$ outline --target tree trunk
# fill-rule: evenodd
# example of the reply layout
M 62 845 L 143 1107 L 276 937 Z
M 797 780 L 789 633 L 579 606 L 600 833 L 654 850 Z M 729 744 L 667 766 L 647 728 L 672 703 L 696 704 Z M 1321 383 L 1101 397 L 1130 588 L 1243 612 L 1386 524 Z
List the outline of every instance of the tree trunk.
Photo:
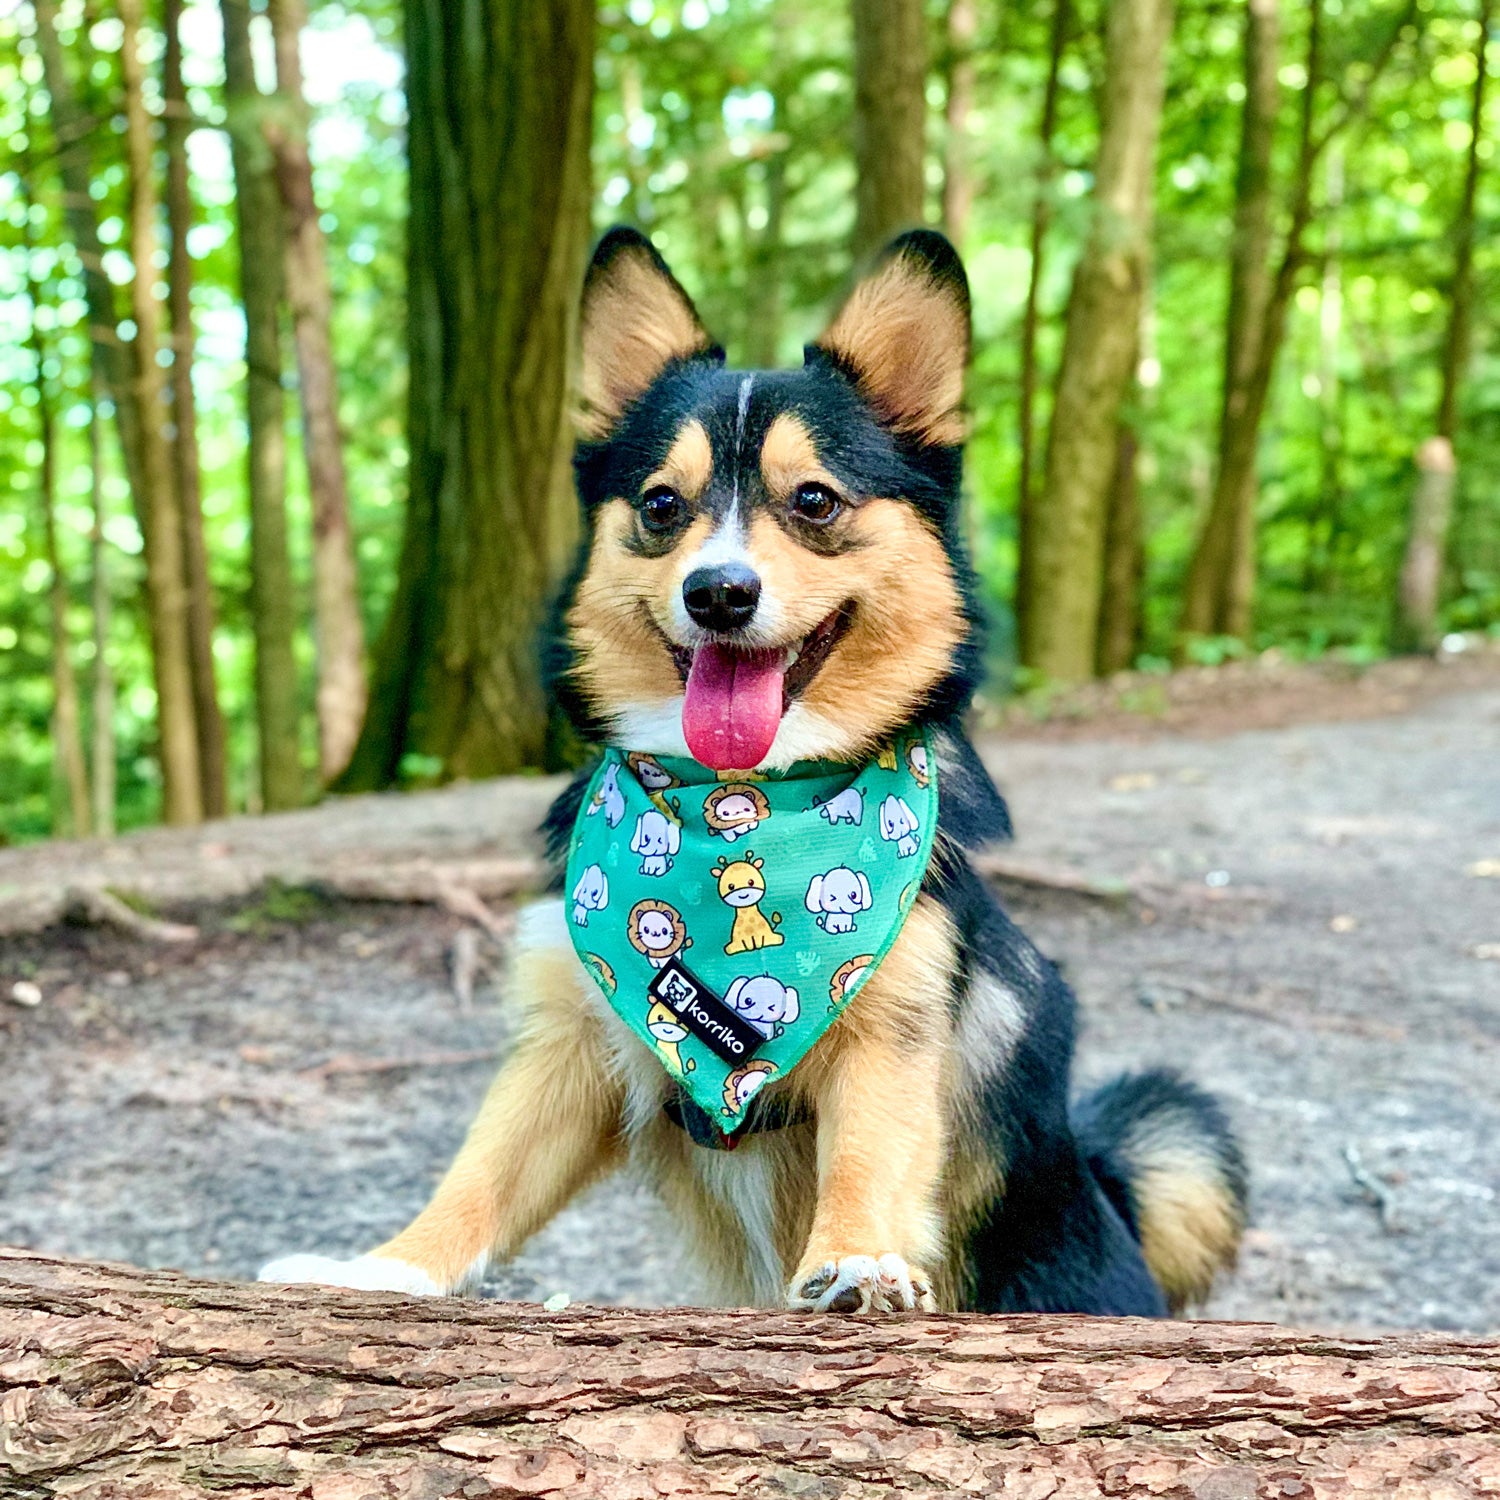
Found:
M 91 526 L 90 537 L 90 576 L 94 654 L 93 667 L 91 761 L 94 835 L 105 839 L 115 834 L 116 775 L 114 722 L 115 690 L 109 643 L 111 604 L 104 532 L 103 458 L 103 423 L 99 413 L 99 378 L 96 371 L 92 382 L 89 425 Z
M 900 231 L 923 222 L 925 216 L 926 22 L 922 0 L 852 0 L 854 43 L 854 154 L 857 172 L 856 215 L 852 246 L 856 259 L 872 254 Z
M 396 594 L 377 657 L 369 713 L 343 786 L 354 790 L 392 783 L 410 753 L 433 758 L 449 776 L 481 776 L 539 766 L 547 753 L 548 709 L 539 674 L 538 636 L 547 601 L 575 553 L 579 517 L 572 485 L 568 389 L 587 239 L 595 9 L 592 0 L 537 6 L 516 0 L 406 0 L 412 229 L 409 235 L 410 497 Z
M 1421 446 L 1416 459 L 1417 474 L 1404 557 L 1398 583 L 1393 643 L 1397 650 L 1429 650 L 1436 641 L 1443 566 L 1457 480 L 1453 441 L 1457 434 L 1459 391 L 1468 363 L 1474 284 L 1475 207 L 1482 159 L 1483 117 L 1487 87 L 1486 47 L 1494 15 L 1494 0 L 1479 0 L 1475 79 L 1470 112 L 1471 132 L 1463 191 L 1453 228 L 1454 266 L 1448 323 L 1443 347 L 1441 388 L 1436 419 L 1436 435 Z
M 296 672 L 294 656 L 295 601 L 287 539 L 285 480 L 285 415 L 281 376 L 279 309 L 282 286 L 283 230 L 271 153 L 262 133 L 265 102 L 256 84 L 251 46 L 249 0 L 220 0 L 224 31 L 226 108 L 235 179 L 242 296 L 246 320 L 249 500 L 251 527 L 251 603 L 255 648 L 255 677 L 262 806 L 266 811 L 297 806 L 303 799 Z
M 166 200 L 169 241 L 168 300 L 172 331 L 173 359 L 171 371 L 174 470 L 181 513 L 183 558 L 188 596 L 188 632 L 203 811 L 207 817 L 222 817 L 228 812 L 225 731 L 218 700 L 213 651 L 215 615 L 204 540 L 199 454 L 192 378 L 195 342 L 192 309 L 193 268 L 186 240 L 193 219 L 186 146 L 191 117 L 183 84 L 180 24 L 183 0 L 164 0 L 163 22 L 165 41 L 162 82 L 167 159 Z
M 23 250 L 26 260 L 26 281 L 31 314 L 29 340 L 35 366 L 36 405 L 41 451 L 38 480 L 44 550 L 49 573 L 49 611 L 53 685 L 52 739 L 57 782 L 63 795 L 54 797 L 52 827 L 55 836 L 87 836 L 91 826 L 88 778 L 82 745 L 78 691 L 67 620 L 68 592 L 58 541 L 56 511 L 56 425 L 52 399 L 45 373 L 46 350 L 37 317 L 41 294 L 32 277 L 32 240 L 29 216 L 23 226 Z M 23 189 L 22 203 L 29 207 L 29 193 Z M 30 160 L 23 163 L 29 176 Z
M 266 132 L 275 158 L 276 177 L 285 214 L 287 296 L 293 324 L 313 525 L 312 553 L 317 650 L 317 710 L 320 776 L 326 786 L 348 765 L 365 713 L 367 696 L 362 625 L 338 406 L 338 385 L 331 338 L 331 289 L 307 146 L 308 111 L 305 101 L 298 43 L 307 18 L 304 0 L 270 0 L 269 11 L 275 40 L 278 109 L 266 118 Z
M 103 269 L 103 247 L 99 236 L 97 210 L 89 190 L 95 175 L 91 149 L 93 124 L 79 103 L 55 29 L 56 0 L 33 0 L 36 40 L 43 62 L 67 227 L 82 264 L 85 298 L 88 311 L 93 365 L 114 408 L 122 455 L 138 523 L 144 536 L 147 529 L 147 494 L 142 475 L 139 437 L 140 421 L 127 350 L 118 333 L 118 312 L 114 290 Z
M 1183 636 L 1231 633 L 1230 579 L 1244 553 L 1247 530 L 1253 547 L 1253 514 L 1257 492 L 1254 469 L 1234 468 L 1227 463 L 1235 432 L 1249 419 L 1250 392 L 1271 293 L 1272 148 L 1279 101 L 1279 0 L 1247 0 L 1243 51 L 1245 96 L 1237 172 L 1219 433 L 1219 474 L 1205 525 L 1191 560 L 1185 591 L 1181 627 Z M 1304 109 L 1310 103 L 1315 83 L 1310 78 L 1305 88 Z M 1310 50 L 1315 46 L 1317 18 L 1314 14 Z
M 1121 406 L 1132 377 L 1148 265 L 1152 194 L 1163 96 L 1166 46 L 1172 23 L 1172 0 L 1120 0 L 1109 8 L 1101 138 L 1096 173 L 1094 221 L 1071 288 L 1063 356 L 1049 434 L 1045 482 L 1032 526 L 1033 555 L 1028 574 L 1026 665 L 1054 682 L 1080 681 L 1093 675 L 1097 659 L 1108 489 L 1116 462 L 1116 436 Z
M 1110 483 L 1106 521 L 1105 557 L 1096 667 L 1102 677 L 1130 669 L 1135 660 L 1140 642 L 1141 589 L 1144 569 L 1144 554 L 1137 474 L 1138 438 L 1130 421 L 1122 421 L 1117 428 L 1115 466 Z
M 974 195 L 974 188 L 969 120 L 974 104 L 976 73 L 975 54 L 978 29 L 978 0 L 949 0 L 947 15 L 947 55 L 946 126 L 942 207 L 944 230 L 950 240 L 961 249 L 967 236 Z
M 1500 1485 L 1500 1344 L 1452 1335 L 1316 1336 L 1271 1325 L 1048 1317 L 910 1316 L 865 1319 L 762 1311 L 570 1309 L 552 1313 L 527 1305 L 214 1283 L 0 1251 L 0 1358 L 9 1388 L 0 1407 L 0 1486 L 21 1496 L 66 1493 L 87 1500 L 177 1500 L 220 1495 L 560 1497 L 594 1500 L 654 1495 L 820 1496 L 840 1500 L 879 1494 L 1182 1497 L 1450 1496 L 1487 1494 Z
M 1027 614 L 1035 536 L 1035 402 L 1037 379 L 1036 345 L 1039 322 L 1039 305 L 1047 234 L 1052 213 L 1053 139 L 1055 134 L 1060 74 L 1071 17 L 1071 0 L 1054 0 L 1047 71 L 1038 136 L 1038 166 L 1031 225 L 1029 278 L 1021 331 L 1019 386 L 1019 466 L 1017 492 L 1017 576 L 1015 589 L 1018 645 L 1022 661 L 1028 658 L 1031 629 Z
M 138 436 L 145 526 L 146 579 L 157 701 L 157 723 L 163 783 L 163 816 L 169 824 L 201 822 L 203 812 L 188 619 L 188 594 L 183 554 L 183 521 L 167 433 L 168 421 L 164 373 L 156 355 L 161 345 L 161 304 L 156 295 L 158 280 L 154 145 L 143 93 L 143 77 L 137 48 L 142 0 L 119 0 L 129 189 L 129 231 L 132 262 L 131 302 L 136 331 L 132 344 L 133 383 L 140 427 Z

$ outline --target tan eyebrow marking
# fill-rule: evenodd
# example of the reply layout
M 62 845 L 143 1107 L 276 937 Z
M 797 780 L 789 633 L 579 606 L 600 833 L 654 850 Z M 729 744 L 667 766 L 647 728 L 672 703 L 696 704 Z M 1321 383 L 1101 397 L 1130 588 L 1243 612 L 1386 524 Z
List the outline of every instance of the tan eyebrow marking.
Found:
M 761 472 L 766 487 L 778 501 L 785 501 L 800 484 L 811 482 L 825 484 L 837 491 L 840 487 L 822 463 L 811 435 L 801 419 L 784 411 L 776 417 L 767 432 L 761 448 Z
M 713 472 L 713 457 L 711 443 L 705 428 L 697 419 L 687 421 L 678 433 L 661 466 L 647 479 L 645 488 L 661 485 L 668 485 L 689 500 L 697 501 L 708 488 Z

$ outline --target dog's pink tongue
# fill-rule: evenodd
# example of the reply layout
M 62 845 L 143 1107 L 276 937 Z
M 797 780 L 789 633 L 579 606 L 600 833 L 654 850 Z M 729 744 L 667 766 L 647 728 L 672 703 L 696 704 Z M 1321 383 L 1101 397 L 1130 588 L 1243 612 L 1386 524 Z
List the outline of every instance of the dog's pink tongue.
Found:
M 769 753 L 781 720 L 783 700 L 784 653 L 778 650 L 736 651 L 710 642 L 695 651 L 686 688 L 682 719 L 685 740 L 695 760 L 713 770 L 754 768 Z

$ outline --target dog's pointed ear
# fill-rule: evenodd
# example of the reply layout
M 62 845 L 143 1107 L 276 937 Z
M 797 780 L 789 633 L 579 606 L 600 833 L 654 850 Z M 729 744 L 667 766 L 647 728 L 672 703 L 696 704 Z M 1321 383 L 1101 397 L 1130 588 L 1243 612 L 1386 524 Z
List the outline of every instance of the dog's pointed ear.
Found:
M 967 279 L 957 252 L 943 235 L 931 230 L 913 230 L 892 241 L 856 286 L 825 333 L 808 352 L 809 361 L 827 356 L 848 375 L 891 429 L 927 445 L 952 446 L 963 442 L 965 425 L 962 409 L 964 374 L 970 351 L 970 305 Z
M 714 346 L 690 300 L 650 241 L 633 228 L 620 226 L 608 231 L 596 248 L 584 282 L 580 328 L 581 347 L 579 428 L 586 438 L 597 440 L 606 437 L 629 405 L 641 396 L 671 363 L 710 351 Z

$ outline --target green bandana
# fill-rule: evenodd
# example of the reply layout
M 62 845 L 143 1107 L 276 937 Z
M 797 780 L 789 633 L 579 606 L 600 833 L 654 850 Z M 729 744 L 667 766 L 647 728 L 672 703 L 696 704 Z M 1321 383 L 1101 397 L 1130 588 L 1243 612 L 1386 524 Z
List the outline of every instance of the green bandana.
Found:
M 798 763 L 784 772 L 714 774 L 692 759 L 607 751 L 586 792 L 571 837 L 565 888 L 570 894 L 570 932 L 581 961 L 619 1016 L 656 1053 L 668 1071 L 727 1137 L 743 1123 L 757 1089 L 798 1063 L 877 968 L 898 935 L 927 871 L 939 814 L 934 753 L 926 731 L 908 731 L 863 769 L 824 761 Z

